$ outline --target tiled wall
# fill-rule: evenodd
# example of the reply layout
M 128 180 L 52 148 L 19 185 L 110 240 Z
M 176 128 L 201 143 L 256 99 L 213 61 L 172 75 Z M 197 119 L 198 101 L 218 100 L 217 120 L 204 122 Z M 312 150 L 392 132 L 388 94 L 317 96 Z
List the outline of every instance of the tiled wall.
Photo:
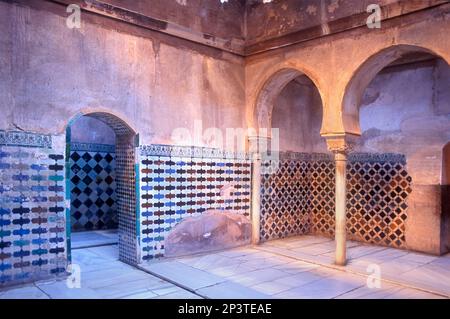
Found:
M 141 229 L 141 256 L 144 261 L 164 256 L 164 240 L 174 226 L 188 216 L 198 216 L 210 209 L 219 210 L 226 210 L 249 217 L 250 212 L 251 172 L 251 163 L 245 154 L 224 153 L 215 149 L 191 147 L 175 147 L 159 145 L 143 146 L 140 151 L 140 174 L 139 178 Z M 228 193 L 226 197 L 224 193 Z
M 260 210 L 261 218 L 260 222 L 261 228 L 261 240 L 267 240 L 288 237 L 288 236 L 306 234 L 310 232 L 311 226 L 310 206 L 311 202 L 310 177 L 310 164 L 308 156 L 302 154 L 302 158 L 289 158 L 286 156 L 278 161 L 262 161 L 263 173 L 261 177 L 261 193 Z
M 408 197 L 412 190 L 411 185 L 412 179 L 406 168 L 406 160 L 404 156 L 393 154 L 354 154 L 347 168 L 347 229 L 350 239 L 355 239 L 374 244 L 401 248 L 405 248 L 406 242 L 406 227 L 408 203 Z
M 137 196 L 138 189 L 137 188 L 138 164 L 136 164 L 136 148 L 134 144 L 134 136 L 129 134 L 118 134 L 118 130 L 116 127 L 116 181 L 117 205 L 119 224 L 119 259 L 124 262 L 134 265 L 140 262 L 139 251 L 139 240 L 140 218 L 138 214 L 139 210 L 139 199 Z
M 324 154 L 309 154 L 287 153 L 280 155 L 280 161 L 267 161 L 262 164 L 273 169 L 264 171 L 262 176 L 261 203 L 261 239 L 267 240 L 295 235 L 313 233 L 328 236 L 334 236 L 335 210 L 334 198 L 335 186 L 335 166 L 331 157 Z M 349 157 L 347 172 L 347 230 L 349 239 L 401 248 L 405 246 L 405 227 L 407 216 L 407 198 L 411 190 L 411 177 L 407 174 L 405 157 L 397 154 L 354 154 Z
M 115 152 L 115 145 L 76 143 L 71 143 L 70 146 L 69 172 L 71 199 L 71 223 L 72 231 L 82 231 L 108 229 L 114 229 L 118 228 L 118 223 L 116 199 Z
M 66 215 L 64 184 L 64 150 L 54 150 L 51 136 L 20 132 L 10 132 L 0 131 L 0 286 L 21 283 L 65 273 L 67 262 L 66 241 Z
M 116 150 L 117 209 L 119 213 L 119 254 L 121 260 L 133 264 L 164 256 L 164 240 L 175 225 L 189 216 L 199 216 L 209 210 L 226 210 L 249 217 L 251 197 L 251 162 L 246 154 L 235 154 L 207 148 L 154 145 L 140 147 L 136 164 L 134 140 L 131 134 L 118 135 Z M 0 131 L 0 285 L 15 284 L 64 273 L 67 265 L 66 237 L 69 225 L 66 219 L 64 165 L 64 147 L 55 147 L 52 137 L 21 132 L 11 133 Z M 266 240 L 298 234 L 319 233 L 332 236 L 334 229 L 334 161 L 326 154 L 290 154 L 281 154 L 279 162 L 264 162 L 263 165 L 272 165 L 274 171 L 263 170 L 261 193 L 261 237 Z M 411 179 L 405 168 L 405 157 L 393 154 L 357 154 L 351 156 L 348 167 L 348 230 L 350 238 L 377 244 L 404 247 L 408 195 L 411 190 Z M 96 165 L 85 158 L 84 162 L 94 169 Z M 104 161 L 106 156 L 95 159 L 97 163 Z

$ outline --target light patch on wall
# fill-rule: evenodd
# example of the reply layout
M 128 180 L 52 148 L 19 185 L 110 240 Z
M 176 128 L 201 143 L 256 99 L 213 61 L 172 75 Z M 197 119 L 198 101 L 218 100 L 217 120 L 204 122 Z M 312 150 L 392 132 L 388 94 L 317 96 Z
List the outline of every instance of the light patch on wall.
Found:
M 306 10 L 307 13 L 311 15 L 314 15 L 314 17 L 317 13 L 317 7 L 313 5 L 309 5 Z
M 335 12 L 339 7 L 339 0 L 333 0 L 331 4 L 328 7 L 328 11 L 330 14 Z
M 176 1 L 179 5 L 186 6 L 187 4 L 187 0 L 176 0 Z

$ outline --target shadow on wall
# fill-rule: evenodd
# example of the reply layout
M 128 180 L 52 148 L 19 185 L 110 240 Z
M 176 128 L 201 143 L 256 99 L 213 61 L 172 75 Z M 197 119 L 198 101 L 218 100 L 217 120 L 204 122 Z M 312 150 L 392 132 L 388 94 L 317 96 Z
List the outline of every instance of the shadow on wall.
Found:
M 441 192 L 442 220 L 442 242 L 444 243 L 445 247 L 442 248 L 443 252 L 450 252 L 450 142 L 445 145 L 443 149 L 442 160 L 442 169 Z
M 223 211 L 215 210 L 211 210 L 200 216 L 187 218 L 177 225 L 170 233 L 165 242 L 165 257 L 173 257 L 226 249 L 244 245 L 250 244 L 251 232 L 251 224 L 248 218 L 239 214 Z

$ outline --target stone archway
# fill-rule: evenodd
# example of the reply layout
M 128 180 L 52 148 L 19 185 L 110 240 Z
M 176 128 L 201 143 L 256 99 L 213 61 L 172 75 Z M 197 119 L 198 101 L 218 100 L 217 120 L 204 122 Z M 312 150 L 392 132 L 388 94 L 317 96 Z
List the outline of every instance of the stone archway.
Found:
M 371 88 L 375 85 L 380 88 L 380 84 L 375 78 L 379 75 L 382 80 L 394 72 L 411 69 L 411 65 L 416 64 L 428 67 L 432 66 L 436 70 L 439 66 L 449 64 L 444 58 L 428 48 L 413 45 L 401 44 L 387 47 L 368 57 L 353 73 L 351 79 L 346 86 L 341 105 L 341 110 L 345 133 L 363 137 L 357 146 L 371 152 L 388 153 L 396 153 L 404 156 L 405 173 L 407 172 L 411 181 L 411 187 L 402 187 L 402 191 L 408 189 L 403 213 L 398 215 L 405 221 L 396 223 L 401 227 L 402 246 L 409 249 L 436 254 L 441 254 L 444 240 L 442 234 L 445 227 L 445 221 L 444 210 L 441 206 L 441 194 L 445 188 L 439 183 L 439 154 L 443 141 L 437 137 L 442 134 L 442 128 L 449 123 L 443 121 L 441 125 L 428 124 L 438 120 L 439 116 L 447 113 L 438 114 L 431 108 L 417 113 L 417 117 L 404 115 L 414 107 L 409 103 L 401 102 L 401 97 L 406 96 L 404 91 L 396 89 L 395 84 L 388 94 L 394 98 L 395 102 L 383 102 L 390 118 L 397 118 L 396 126 L 392 126 L 389 130 L 394 133 L 389 137 L 386 129 L 379 125 L 385 120 L 373 114 L 374 106 L 368 121 L 368 115 L 361 112 L 369 103 L 363 104 L 363 99 L 366 88 Z M 417 105 L 433 105 L 436 81 L 436 76 L 429 76 L 423 81 L 429 81 L 427 86 L 421 84 L 428 92 L 430 99 L 422 101 Z M 379 129 L 377 137 L 377 145 L 370 144 L 370 132 Z M 397 76 L 397 83 L 408 83 L 408 87 L 418 91 L 419 86 L 415 87 Z M 377 95 L 388 89 L 388 84 L 377 90 Z M 430 74 L 436 71 L 426 71 Z M 384 100 L 380 98 L 379 102 Z
M 322 92 L 315 79 L 306 72 L 294 67 L 283 67 L 269 75 L 266 79 L 262 81 L 260 88 L 257 92 L 256 99 L 253 106 L 253 113 L 252 118 L 254 129 L 268 128 L 267 129 L 271 127 L 274 104 L 276 99 L 289 82 L 300 76 L 305 76 L 310 80 L 311 80 L 319 92 L 323 104 Z
M 384 49 L 371 56 L 364 61 L 353 74 L 345 89 L 343 99 L 341 105 L 344 130 L 346 134 L 352 134 L 357 136 L 361 135 L 361 130 L 359 120 L 359 109 L 364 92 L 367 87 L 380 71 L 394 62 L 409 55 L 422 53 L 432 55 L 439 58 L 443 58 L 431 50 L 423 47 L 402 44 L 400 45 L 395 45 Z

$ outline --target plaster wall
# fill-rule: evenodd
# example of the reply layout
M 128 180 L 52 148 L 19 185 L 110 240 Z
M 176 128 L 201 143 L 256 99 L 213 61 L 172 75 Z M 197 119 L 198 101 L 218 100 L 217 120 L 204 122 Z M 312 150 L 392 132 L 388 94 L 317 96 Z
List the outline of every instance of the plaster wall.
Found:
M 197 139 L 177 141 L 172 140 L 172 133 L 175 128 L 184 128 L 193 131 L 195 120 L 202 121 L 203 128 L 216 127 L 223 130 L 228 127 L 240 127 L 244 126 L 244 71 L 242 59 L 231 55 L 201 53 L 183 46 L 182 40 L 172 45 L 153 38 L 151 33 L 140 36 L 119 32 L 102 25 L 103 18 L 86 16 L 80 29 L 67 29 L 64 16 L 19 5 L 0 2 L 0 26 L 4 34 L 1 38 L 0 57 L 0 108 L 3 114 L 0 120 L 0 129 L 21 129 L 32 132 L 62 134 L 69 120 L 81 112 L 106 110 L 125 120 L 140 136 L 142 144 L 160 143 L 165 144 L 208 145 L 208 141 Z M 66 14 L 62 6 L 61 15 Z
M 313 83 L 306 76 L 302 76 L 290 82 L 289 82 L 276 99 L 272 116 L 272 128 L 279 128 L 279 135 L 280 151 L 288 151 L 308 153 L 322 153 L 327 151 L 325 139 L 320 136 L 320 130 L 322 118 L 322 105 L 319 93 Z
M 381 29 L 370 29 L 362 27 L 327 37 L 315 39 L 307 42 L 276 49 L 263 53 L 254 55 L 246 59 L 246 113 L 249 126 L 267 125 L 271 119 L 257 116 L 257 114 L 268 113 L 258 105 L 258 97 L 270 79 L 281 70 L 286 69 L 297 70 L 307 75 L 317 86 L 322 98 L 324 116 L 322 121 L 321 134 L 327 134 L 348 133 L 359 134 L 358 125 L 359 116 L 347 116 L 343 105 L 348 86 L 354 76 L 360 71 L 364 71 L 363 64 L 385 49 L 403 47 L 413 51 L 419 48 L 424 48 L 441 57 L 446 61 L 450 62 L 450 41 L 446 35 L 450 22 L 449 15 L 450 5 L 443 5 L 434 9 L 383 22 Z M 380 69 L 391 62 L 388 54 L 385 62 L 381 58 L 375 67 Z M 395 61 L 396 54 L 391 52 L 393 56 Z
M 381 6 L 399 1 L 397 0 L 361 0 L 356 2 L 349 0 L 308 0 L 304 1 L 294 0 L 273 1 L 269 3 L 264 3 L 261 1 L 253 0 L 248 2 L 247 9 L 247 42 L 250 44 L 298 31 L 307 29 L 319 25 L 323 25 L 335 20 L 357 14 L 365 12 L 369 4 L 375 3 Z
M 234 39 L 243 39 L 244 35 L 244 25 L 245 3 L 241 0 L 232 0 L 222 4 L 221 1 L 195 0 L 175 0 L 171 1 L 163 0 L 136 0 L 132 1 L 126 0 L 106 0 L 105 2 L 135 12 L 161 20 L 166 21 L 191 29 L 191 30 L 219 37 L 231 41 Z
M 74 122 L 71 126 L 71 142 L 85 143 L 92 144 L 104 144 L 115 145 L 115 134 L 113 130 L 106 124 L 94 118 L 90 117 L 82 116 Z
M 424 64 L 393 67 L 382 72 L 375 78 L 366 90 L 360 112 L 362 135 L 358 142 L 357 151 L 389 153 L 389 152 L 406 154 L 408 166 L 408 171 L 413 181 L 413 191 L 409 200 L 407 231 L 407 239 L 409 247 L 443 253 L 447 251 L 446 242 L 446 229 L 448 222 L 447 214 L 444 201 L 448 201 L 448 195 L 441 186 L 441 181 L 443 166 L 443 150 L 450 137 L 450 105 L 449 100 L 444 98 L 450 88 L 449 67 L 440 61 Z

